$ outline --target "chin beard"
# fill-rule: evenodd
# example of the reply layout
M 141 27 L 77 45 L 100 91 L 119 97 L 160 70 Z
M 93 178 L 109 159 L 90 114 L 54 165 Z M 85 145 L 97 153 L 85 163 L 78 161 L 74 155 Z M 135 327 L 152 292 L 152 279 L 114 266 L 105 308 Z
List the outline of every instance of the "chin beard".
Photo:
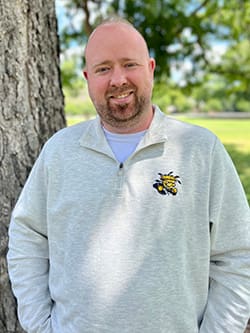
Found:
M 131 127 L 140 123 L 141 116 L 148 110 L 150 103 L 146 98 L 142 96 L 141 98 L 136 97 L 134 102 L 132 105 L 128 104 L 123 104 L 112 106 L 108 101 L 106 104 L 102 104 L 96 105 L 96 110 L 100 117 L 103 122 L 106 123 L 115 128 L 127 128 Z

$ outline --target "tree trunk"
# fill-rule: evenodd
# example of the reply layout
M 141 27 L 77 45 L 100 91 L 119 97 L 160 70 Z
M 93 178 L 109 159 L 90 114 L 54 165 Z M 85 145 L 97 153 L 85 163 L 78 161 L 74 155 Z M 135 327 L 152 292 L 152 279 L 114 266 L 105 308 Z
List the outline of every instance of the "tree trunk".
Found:
M 11 211 L 33 164 L 44 142 L 56 131 L 65 126 L 65 120 L 63 108 L 63 96 L 60 81 L 59 58 L 59 48 L 54 0 L 0 0 L 0 333 L 6 333 L 13 332 L 18 333 L 23 331 L 18 323 L 16 312 L 16 303 L 11 291 L 7 271 L 6 258 L 8 239 L 7 233 Z

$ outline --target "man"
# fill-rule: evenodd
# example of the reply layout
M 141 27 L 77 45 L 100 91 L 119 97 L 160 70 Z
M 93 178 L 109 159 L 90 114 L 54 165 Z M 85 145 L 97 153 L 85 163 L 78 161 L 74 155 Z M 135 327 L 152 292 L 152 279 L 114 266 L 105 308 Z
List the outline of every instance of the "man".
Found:
M 14 210 L 11 222 L 8 258 L 10 276 L 14 292 L 17 298 L 20 322 L 28 333 L 144 333 L 243 333 L 250 311 L 250 226 L 249 207 L 237 174 L 229 157 L 219 140 L 207 130 L 171 119 L 163 114 L 151 101 L 155 62 L 149 55 L 145 40 L 129 23 L 119 19 L 103 22 L 90 36 L 85 52 L 86 64 L 84 75 L 88 82 L 89 93 L 98 114 L 97 118 L 60 131 L 49 140 L 43 149 L 32 171 Z

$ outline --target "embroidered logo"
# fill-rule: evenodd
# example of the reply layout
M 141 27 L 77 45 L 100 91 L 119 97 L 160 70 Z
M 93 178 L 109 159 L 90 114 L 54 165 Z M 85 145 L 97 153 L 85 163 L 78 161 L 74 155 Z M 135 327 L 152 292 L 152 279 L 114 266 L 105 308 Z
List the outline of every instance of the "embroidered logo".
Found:
M 177 184 L 181 184 L 180 177 L 176 175 L 177 176 L 173 175 L 173 171 L 171 171 L 167 174 L 158 173 L 160 177 L 158 178 L 160 179 L 156 179 L 154 185 L 153 183 L 153 187 L 161 194 L 164 195 L 168 194 L 176 195 L 178 191 L 177 187 Z

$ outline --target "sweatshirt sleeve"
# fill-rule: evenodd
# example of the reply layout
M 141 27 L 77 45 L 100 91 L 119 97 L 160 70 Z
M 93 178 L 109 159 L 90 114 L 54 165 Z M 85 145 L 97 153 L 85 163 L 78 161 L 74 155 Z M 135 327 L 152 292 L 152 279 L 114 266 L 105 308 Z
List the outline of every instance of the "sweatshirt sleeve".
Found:
M 12 214 L 9 231 L 9 250 L 7 256 L 9 274 L 13 291 L 18 303 L 18 316 L 22 327 L 29 333 L 52 333 L 51 329 L 50 316 L 53 303 L 50 296 L 48 280 L 49 270 L 49 255 L 47 234 L 46 221 L 46 172 L 41 154 L 34 166 L 20 196 Z
M 211 241 L 210 284 L 207 306 L 200 329 L 200 333 L 243 333 L 250 315 L 250 215 L 249 208 L 244 191 L 234 166 L 229 156 L 221 143 L 217 140 L 214 150 L 211 170 L 210 197 L 209 209 L 211 229 Z

